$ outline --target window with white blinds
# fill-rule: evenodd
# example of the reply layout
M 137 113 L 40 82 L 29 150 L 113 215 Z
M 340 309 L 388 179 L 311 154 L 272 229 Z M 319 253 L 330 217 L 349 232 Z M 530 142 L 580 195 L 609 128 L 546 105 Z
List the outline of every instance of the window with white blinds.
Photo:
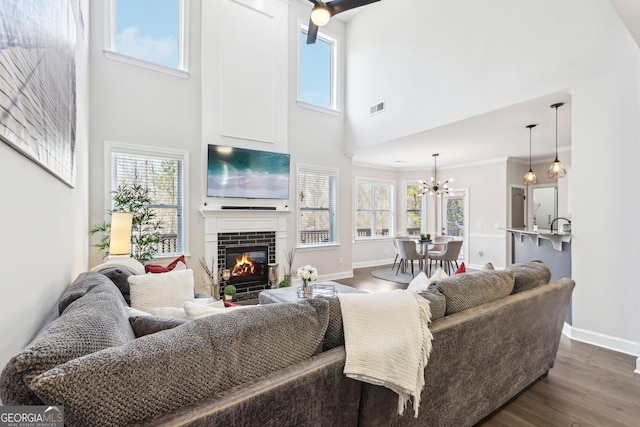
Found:
M 393 221 L 394 187 L 393 183 L 373 181 L 364 179 L 356 179 L 356 225 L 357 231 L 356 238 L 361 239 L 385 237 L 393 235 Z
M 163 241 L 159 244 L 157 256 L 170 256 L 184 253 L 185 248 L 184 199 L 184 157 L 177 155 L 148 154 L 115 149 L 111 150 L 111 191 L 115 191 L 119 186 L 137 184 L 149 189 L 152 202 L 149 206 L 154 209 L 162 225 L 161 233 L 165 235 Z
M 337 170 L 302 167 L 298 167 L 298 204 L 299 246 L 311 246 L 331 244 L 337 244 L 337 199 L 338 177 Z

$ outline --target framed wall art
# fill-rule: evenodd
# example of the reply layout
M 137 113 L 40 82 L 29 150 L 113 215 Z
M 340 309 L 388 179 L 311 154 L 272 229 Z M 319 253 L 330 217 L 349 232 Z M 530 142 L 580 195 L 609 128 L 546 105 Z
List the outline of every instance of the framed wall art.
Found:
M 75 74 L 75 48 L 76 32 L 74 16 L 68 0 L 26 0 L 20 1 L 0 0 L 0 139 L 44 168 L 69 186 L 75 186 L 76 79 Z

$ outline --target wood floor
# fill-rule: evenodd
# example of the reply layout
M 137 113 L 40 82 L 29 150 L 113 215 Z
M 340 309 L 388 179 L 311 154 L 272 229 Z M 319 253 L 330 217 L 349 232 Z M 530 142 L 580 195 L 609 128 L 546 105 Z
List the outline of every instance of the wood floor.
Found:
M 636 357 L 630 356 L 571 340 L 563 335 L 554 368 L 550 370 L 547 377 L 535 383 L 506 405 L 477 425 L 484 427 L 552 427 L 556 426 L 569 427 L 604 427 L 617 426 L 640 427 L 640 375 L 634 373 Z M 353 278 L 336 280 L 340 283 L 373 291 L 405 289 L 407 285 L 377 279 L 369 274 L 371 268 L 355 269 Z

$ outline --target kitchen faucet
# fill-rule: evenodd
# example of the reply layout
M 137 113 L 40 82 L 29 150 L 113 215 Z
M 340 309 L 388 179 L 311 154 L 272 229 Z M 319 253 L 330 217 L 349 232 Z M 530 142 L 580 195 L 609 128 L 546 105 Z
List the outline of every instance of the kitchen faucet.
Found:
M 550 228 L 551 233 L 553 233 L 553 227 L 555 222 L 560 219 L 566 220 L 570 225 L 572 221 L 564 217 L 557 217 L 551 221 Z

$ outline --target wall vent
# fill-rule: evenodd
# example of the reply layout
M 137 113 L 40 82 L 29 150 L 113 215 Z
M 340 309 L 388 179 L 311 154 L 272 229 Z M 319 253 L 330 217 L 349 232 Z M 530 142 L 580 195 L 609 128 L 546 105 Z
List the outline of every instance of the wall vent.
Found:
M 380 102 L 370 107 L 370 116 L 376 114 L 385 110 L 385 102 L 383 101 Z

